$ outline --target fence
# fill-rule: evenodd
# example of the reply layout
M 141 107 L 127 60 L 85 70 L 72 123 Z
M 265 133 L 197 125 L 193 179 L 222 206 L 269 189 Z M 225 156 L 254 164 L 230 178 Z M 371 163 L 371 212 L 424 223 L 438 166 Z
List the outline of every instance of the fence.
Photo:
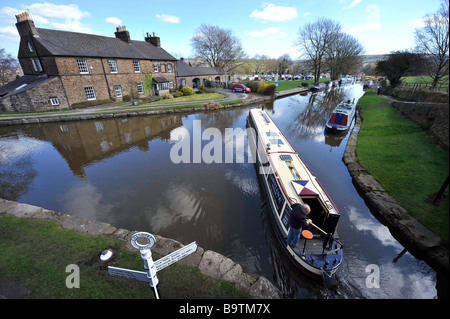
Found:
M 443 92 L 449 92 L 449 84 L 447 83 L 443 83 L 437 84 L 435 88 L 432 88 L 432 83 L 426 83 L 428 82 L 420 83 L 407 83 L 403 82 L 400 87 L 402 87 L 414 90 L 412 91 L 421 90 L 427 90 Z

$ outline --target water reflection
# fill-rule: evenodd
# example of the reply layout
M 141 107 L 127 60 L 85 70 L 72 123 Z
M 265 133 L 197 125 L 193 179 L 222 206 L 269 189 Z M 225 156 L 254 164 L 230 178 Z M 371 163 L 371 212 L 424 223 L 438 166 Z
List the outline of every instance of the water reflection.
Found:
M 337 292 L 329 291 L 298 272 L 279 248 L 270 222 L 267 207 L 261 207 L 263 200 L 256 171 L 246 146 L 226 138 L 225 129 L 244 129 L 249 107 L 185 114 L 109 119 L 94 121 L 51 123 L 0 128 L 0 157 L 1 197 L 17 200 L 77 216 L 104 221 L 125 229 L 147 231 L 187 243 L 196 240 L 201 247 L 219 252 L 241 264 L 246 272 L 262 274 L 278 286 L 287 298 L 433 298 L 436 294 L 436 275 L 428 266 L 407 253 L 396 262 L 391 262 L 404 249 L 373 216 L 355 189 L 345 166 L 342 162 L 342 156 L 348 136 L 328 136 L 324 134 L 325 124 L 335 106 L 342 100 L 362 96 L 362 87 L 353 86 L 314 94 L 296 95 L 270 102 L 253 106 L 267 109 L 278 126 L 326 188 L 342 215 L 339 227 L 340 240 L 344 243 L 344 263 L 338 273 L 339 288 Z M 175 164 L 170 161 L 170 150 L 179 139 L 191 140 L 194 123 L 199 120 L 202 131 L 213 126 L 222 134 L 222 148 L 233 150 L 234 163 L 186 163 Z M 368 275 L 366 266 L 376 264 L 381 270 L 380 289 L 368 289 L 365 283 Z M 210 141 L 201 141 L 203 146 Z

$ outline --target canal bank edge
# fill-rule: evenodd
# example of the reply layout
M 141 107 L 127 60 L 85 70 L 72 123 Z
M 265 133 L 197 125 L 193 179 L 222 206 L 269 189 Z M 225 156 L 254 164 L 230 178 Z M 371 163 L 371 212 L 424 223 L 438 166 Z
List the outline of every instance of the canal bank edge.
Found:
M 199 247 L 194 253 L 182 259 L 177 263 L 199 269 L 205 275 L 229 282 L 254 299 L 282 299 L 282 294 L 269 280 L 262 276 L 245 273 L 240 265 L 228 258 L 218 253 Z M 47 219 L 56 222 L 64 229 L 72 229 L 82 233 L 93 235 L 102 235 L 111 236 L 120 240 L 126 241 L 126 247 L 132 251 L 139 252 L 130 243 L 131 236 L 138 231 L 131 231 L 124 229 L 114 227 L 107 223 L 96 221 L 52 211 L 36 206 L 11 201 L 0 198 L 0 214 L 7 214 L 22 218 L 39 219 Z M 153 234 L 156 240 L 156 245 L 152 248 L 152 252 L 164 256 L 184 246 L 180 242 Z
M 449 269 L 449 249 L 446 247 L 441 239 L 416 220 L 392 197 L 384 190 L 380 183 L 361 166 L 357 160 L 356 149 L 357 139 L 360 127 L 363 120 L 360 113 L 360 107 L 357 107 L 354 127 L 349 137 L 342 160 L 347 167 L 355 185 L 371 209 L 375 217 L 383 224 L 388 227 L 392 235 L 409 251 L 417 258 L 424 261 L 439 274 L 444 274 L 448 279 Z

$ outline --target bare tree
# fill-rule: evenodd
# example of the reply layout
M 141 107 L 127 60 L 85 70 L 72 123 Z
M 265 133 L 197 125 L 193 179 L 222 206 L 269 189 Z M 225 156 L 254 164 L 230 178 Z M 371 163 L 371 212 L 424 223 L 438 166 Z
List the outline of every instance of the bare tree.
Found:
M 323 18 L 319 18 L 316 22 L 310 23 L 299 29 L 297 45 L 298 45 L 304 58 L 310 61 L 311 66 L 314 70 L 314 75 L 317 82 L 320 77 L 321 70 L 323 69 L 328 48 L 330 46 L 336 41 L 337 36 L 341 30 L 341 26 L 339 23 L 329 19 Z
M 363 61 L 362 54 L 364 51 L 364 47 L 360 44 L 356 38 L 348 34 L 340 32 L 337 37 L 336 40 L 329 45 L 325 59 L 327 68 L 330 72 L 331 79 L 338 79 L 340 75 L 352 74 L 357 72 Z
M 441 8 L 434 14 L 427 14 L 424 18 L 424 27 L 415 30 L 416 51 L 430 57 L 428 67 L 428 73 L 433 80 L 432 85 L 434 89 L 444 76 L 449 74 L 449 3 L 445 0 L 441 0 Z
M 283 54 L 285 55 L 280 56 L 277 61 L 277 73 L 281 76 L 282 74 L 286 74 L 291 72 L 293 63 L 291 57 L 287 54 Z
M 237 67 L 245 56 L 240 39 L 234 36 L 230 29 L 223 29 L 217 26 L 214 26 L 202 24 L 197 30 L 196 34 L 191 38 L 191 43 L 195 55 L 198 58 L 204 59 L 211 67 L 220 67 L 228 72 Z
M 8 83 L 16 78 L 16 77 L 19 73 L 20 69 L 18 61 L 10 54 L 5 52 L 5 48 L 1 48 L 0 51 L 0 86 L 2 86 Z

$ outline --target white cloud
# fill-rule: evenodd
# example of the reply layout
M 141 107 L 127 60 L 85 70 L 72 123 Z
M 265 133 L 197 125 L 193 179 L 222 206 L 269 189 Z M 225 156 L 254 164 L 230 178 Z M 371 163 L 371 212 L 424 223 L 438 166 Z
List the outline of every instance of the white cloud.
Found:
M 3 41 L 12 42 L 16 42 L 18 43 L 20 39 L 18 32 L 16 28 L 11 26 L 6 26 L 8 27 L 0 27 L 0 40 Z
M 305 17 L 309 15 L 311 15 L 311 13 L 309 12 L 305 12 L 303 15 L 303 17 Z
M 346 9 L 350 9 L 354 7 L 362 1 L 363 0 L 354 0 L 350 6 L 344 8 Z
M 347 33 L 352 35 L 357 33 L 361 31 L 365 31 L 376 30 L 381 28 L 381 24 L 376 22 L 372 22 L 364 25 L 356 25 L 344 30 Z
M 175 23 L 175 24 L 180 22 L 180 18 L 177 18 L 179 17 L 164 14 L 160 14 L 162 15 L 157 14 L 156 17 L 157 18 L 165 22 L 171 23 Z
M 50 19 L 80 20 L 83 18 L 87 18 L 91 17 L 90 13 L 86 11 L 84 12 L 79 9 L 78 5 L 74 4 L 64 5 L 59 5 L 45 2 L 47 3 L 37 3 L 26 6 L 27 5 L 22 5 L 23 10 L 28 9 L 34 19 L 34 15 L 36 15 Z
M 253 11 L 250 16 L 251 17 L 264 20 L 276 22 L 290 20 L 298 16 L 297 9 L 292 7 L 288 7 L 276 6 L 273 4 L 268 4 L 262 11 L 256 10 Z
M 110 24 L 118 25 L 122 24 L 122 22 L 119 18 L 115 17 L 109 17 L 105 19 L 105 22 L 112 23 Z

